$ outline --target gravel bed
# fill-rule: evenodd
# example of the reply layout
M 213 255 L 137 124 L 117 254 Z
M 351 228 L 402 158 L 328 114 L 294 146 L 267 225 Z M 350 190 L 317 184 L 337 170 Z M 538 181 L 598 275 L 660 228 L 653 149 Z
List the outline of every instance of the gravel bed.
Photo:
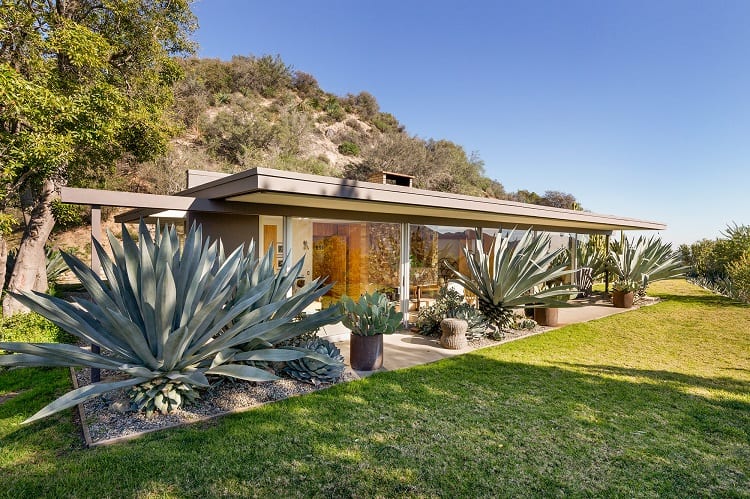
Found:
M 106 393 L 83 404 L 84 416 L 92 443 L 96 444 L 166 428 L 195 422 L 294 396 L 308 393 L 331 386 L 331 384 L 320 384 L 316 386 L 290 379 L 282 379 L 272 382 L 256 383 L 226 378 L 203 392 L 197 403 L 165 415 L 156 413 L 149 417 L 145 413 L 132 411 L 126 388 Z M 469 341 L 469 346 L 473 349 L 496 345 L 528 336 L 545 332 L 554 328 L 539 326 L 531 330 L 506 330 L 503 340 L 495 340 L 484 337 Z M 90 370 L 80 369 L 75 371 L 78 386 L 90 385 Z M 124 378 L 121 374 L 113 371 L 101 370 L 102 381 L 113 381 Z M 348 367 L 339 382 L 349 381 L 359 378 Z M 637 304 L 642 306 L 652 304 L 651 299 Z
M 265 403 L 311 392 L 331 386 L 331 384 L 320 384 L 316 386 L 290 379 L 261 383 L 225 379 L 203 392 L 197 403 L 165 415 L 155 413 L 149 417 L 144 413 L 131 411 L 126 388 L 106 393 L 83 403 L 84 414 L 92 443 L 96 444 L 108 440 L 131 436 L 164 428 L 195 422 L 227 413 L 261 405 Z M 90 384 L 90 371 L 85 369 L 75 371 L 79 386 Z M 103 381 L 112 381 L 125 378 L 119 373 L 102 369 L 101 376 Z M 358 378 L 348 369 L 340 381 L 348 381 Z

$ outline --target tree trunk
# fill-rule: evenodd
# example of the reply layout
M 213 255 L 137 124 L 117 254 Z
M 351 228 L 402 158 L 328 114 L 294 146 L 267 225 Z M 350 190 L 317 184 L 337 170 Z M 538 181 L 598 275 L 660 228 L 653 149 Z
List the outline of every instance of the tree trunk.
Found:
M 47 290 L 45 246 L 54 225 L 54 218 L 52 212 L 52 202 L 56 197 L 55 185 L 51 180 L 46 180 L 31 214 L 18 251 L 17 258 L 8 286 L 8 290 L 13 292 L 34 290 L 43 292 Z M 14 314 L 28 311 L 28 309 L 10 295 L 6 295 L 3 301 L 3 315 L 7 317 Z
M 0 296 L 4 288 L 6 273 L 7 258 L 8 254 L 7 243 L 2 234 L 0 232 Z

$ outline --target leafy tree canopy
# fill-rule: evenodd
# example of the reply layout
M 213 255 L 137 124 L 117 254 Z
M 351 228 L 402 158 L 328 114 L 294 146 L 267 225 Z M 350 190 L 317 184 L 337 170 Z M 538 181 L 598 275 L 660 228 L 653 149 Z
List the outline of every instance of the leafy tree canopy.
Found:
M 2 157 L 3 203 L 14 194 L 27 188 L 36 189 L 45 178 L 75 184 L 87 183 L 100 177 L 116 159 L 127 153 L 143 160 L 163 152 L 170 129 L 164 113 L 172 98 L 171 86 L 180 75 L 179 65 L 169 56 L 193 50 L 188 36 L 195 27 L 195 20 L 189 8 L 190 0 L 159 1 L 155 0 L 81 0 L 33 1 L 5 0 L 0 7 L 0 153 Z

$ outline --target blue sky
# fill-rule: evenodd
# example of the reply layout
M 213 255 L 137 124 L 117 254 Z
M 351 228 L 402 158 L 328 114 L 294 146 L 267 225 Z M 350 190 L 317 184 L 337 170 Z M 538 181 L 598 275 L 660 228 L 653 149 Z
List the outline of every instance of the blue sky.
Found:
M 676 243 L 716 237 L 732 221 L 750 226 L 750 1 L 682 0 L 464 2 L 389 0 L 374 2 L 201 0 L 193 6 L 201 27 L 195 35 L 201 56 L 227 59 L 234 55 L 280 55 L 287 64 L 314 75 L 323 89 L 341 95 L 365 90 L 375 95 L 383 111 L 392 112 L 414 136 L 450 139 L 484 159 L 486 174 L 500 181 L 509 190 L 561 190 L 573 193 L 588 210 L 668 223 L 664 238 Z

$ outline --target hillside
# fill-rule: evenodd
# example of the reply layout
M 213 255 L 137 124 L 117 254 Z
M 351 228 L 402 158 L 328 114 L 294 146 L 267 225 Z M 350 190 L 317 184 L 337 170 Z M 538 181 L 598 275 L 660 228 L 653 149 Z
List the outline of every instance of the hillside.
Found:
M 368 92 L 336 96 L 321 89 L 313 75 L 292 69 L 278 57 L 235 56 L 229 61 L 193 58 L 180 61 L 185 75 L 174 87 L 175 101 L 171 111 L 177 133 L 165 155 L 155 161 L 140 163 L 130 160 L 120 162 L 115 177 L 108 181 L 108 187 L 155 193 L 171 193 L 184 188 L 184 169 L 195 169 L 234 172 L 257 166 L 355 179 L 366 179 L 372 172 L 385 170 L 414 175 L 416 187 L 457 193 L 514 200 L 571 208 L 576 201 L 572 195 L 554 191 L 541 195 L 527 191 L 507 193 L 500 182 L 486 177 L 480 157 L 465 152 L 462 146 L 445 139 L 424 139 L 410 135 L 395 116 L 381 110 L 376 98 Z

